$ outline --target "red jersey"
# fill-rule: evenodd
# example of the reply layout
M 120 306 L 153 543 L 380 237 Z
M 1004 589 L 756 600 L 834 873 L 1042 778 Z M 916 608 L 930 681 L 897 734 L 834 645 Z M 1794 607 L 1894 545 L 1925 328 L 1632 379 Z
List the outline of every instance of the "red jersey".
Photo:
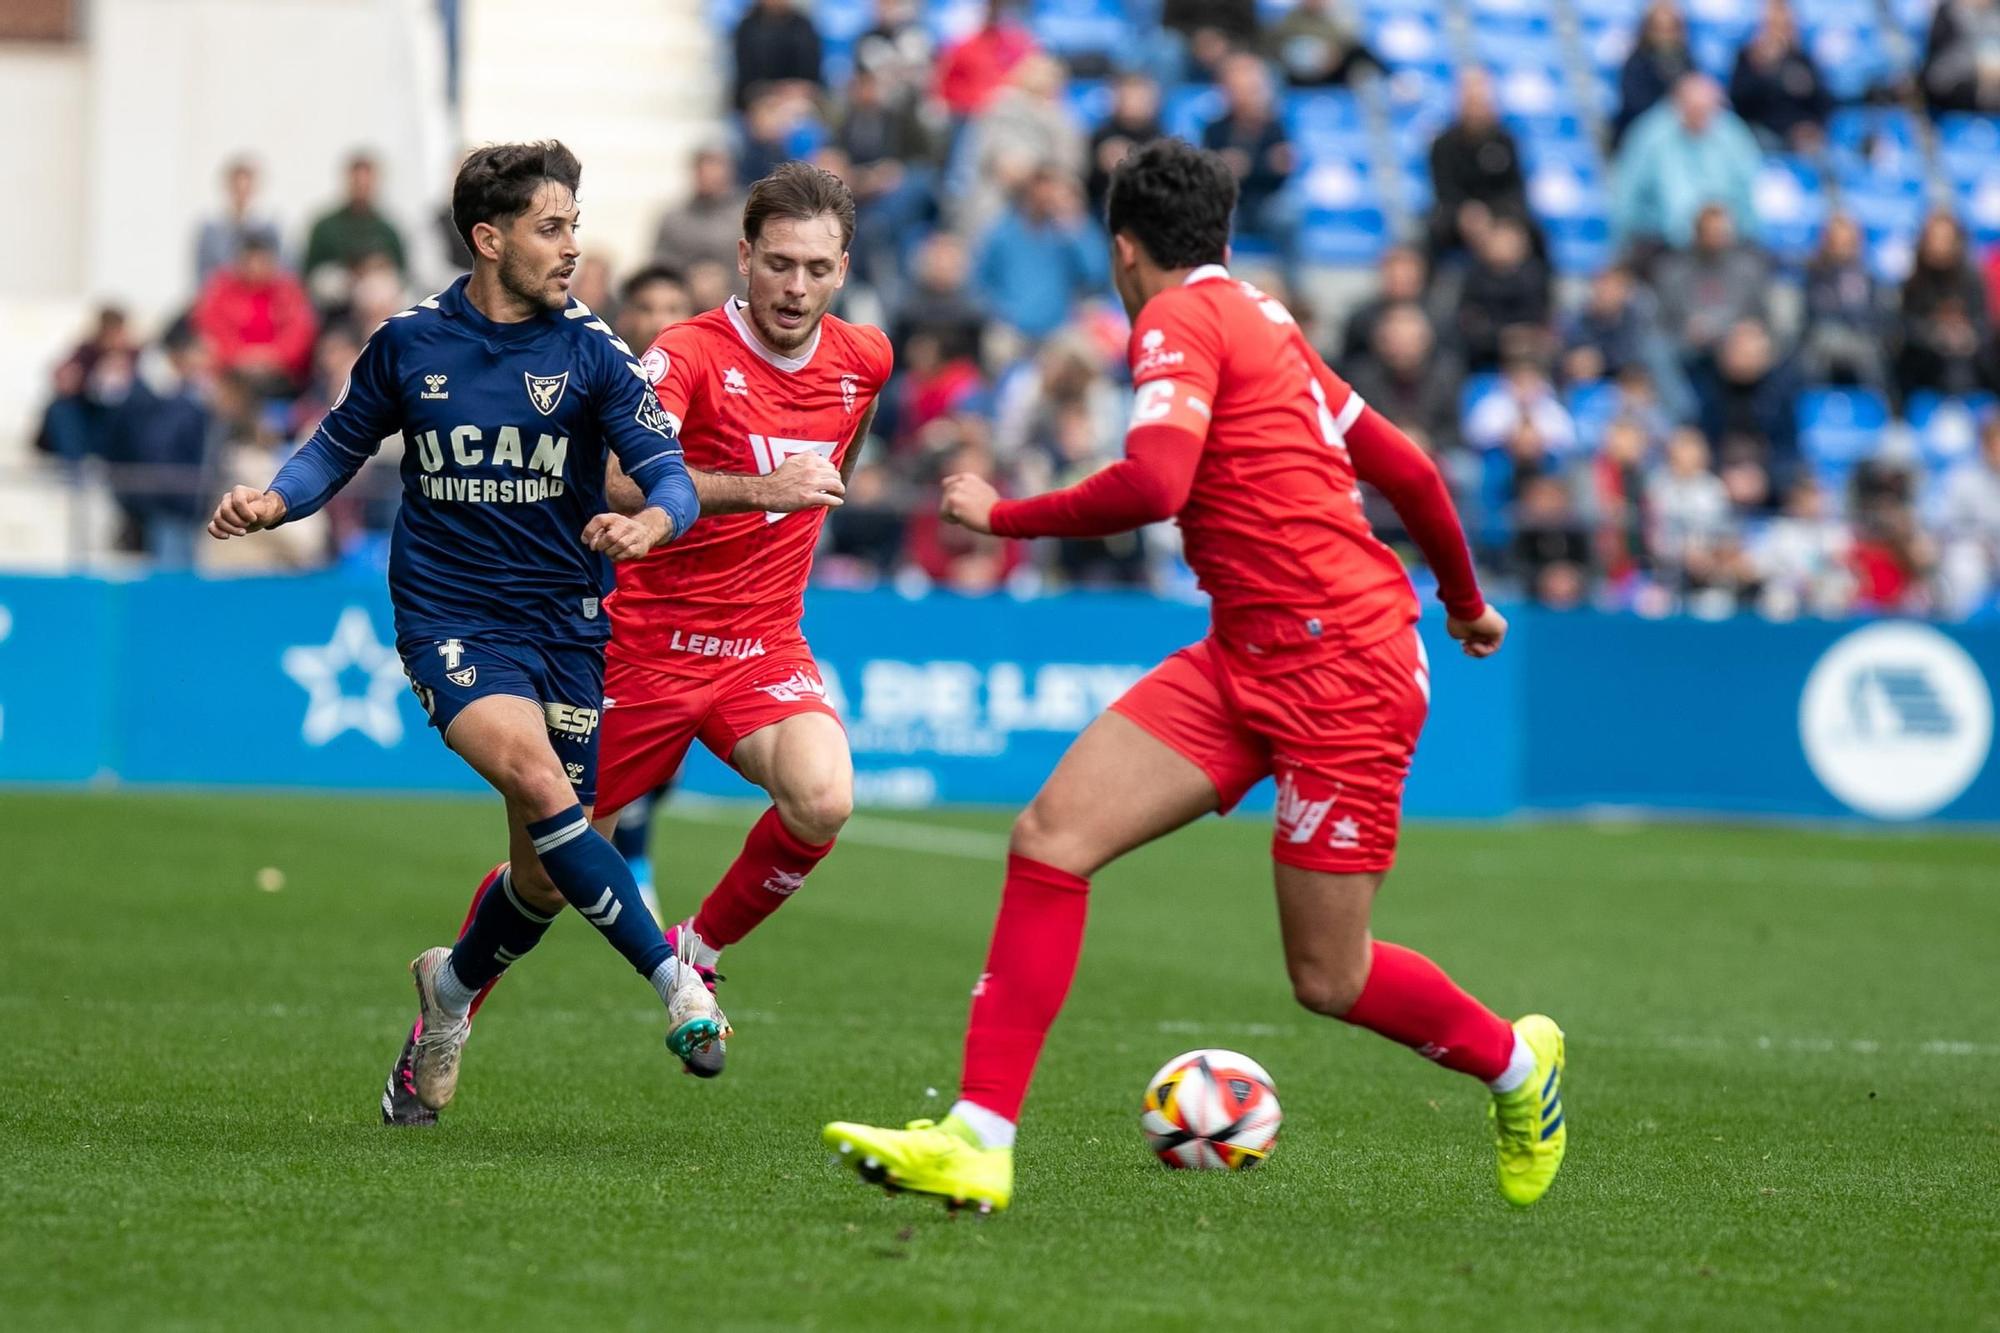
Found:
M 681 439 L 688 468 L 715 473 L 768 474 L 794 454 L 812 450 L 841 466 L 867 411 L 893 368 L 889 343 L 881 330 L 824 316 L 811 344 L 798 357 L 781 357 L 758 342 L 741 301 L 734 298 L 718 309 L 665 329 L 640 360 Z M 613 630 L 608 655 L 662 670 L 705 676 L 798 639 L 804 590 L 827 509 L 815 507 L 788 514 L 746 513 L 704 517 L 682 538 L 642 559 L 618 565 L 616 590 L 606 603 Z
M 1343 433 L 1360 414 L 1361 400 L 1325 365 L 1283 305 L 1217 266 L 1194 270 L 1184 285 L 1150 299 L 1134 324 L 1128 351 L 1136 393 L 1133 423 L 1158 422 L 1206 437 L 1192 492 L 1179 515 L 1186 559 L 1212 600 L 1215 630 L 1228 646 L 1254 654 L 1277 645 L 1311 640 L 1368 645 L 1415 621 L 1419 610 L 1400 559 L 1372 533 Z

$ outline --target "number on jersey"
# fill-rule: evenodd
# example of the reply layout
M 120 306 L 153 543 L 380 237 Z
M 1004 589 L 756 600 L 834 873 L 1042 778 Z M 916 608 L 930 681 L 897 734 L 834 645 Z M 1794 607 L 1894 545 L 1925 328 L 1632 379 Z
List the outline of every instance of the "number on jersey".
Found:
M 755 434 L 751 434 L 749 438 L 754 461 L 759 475 L 769 475 L 790 458 L 804 453 L 817 453 L 831 462 L 840 442 L 793 439 Z M 765 515 L 767 523 L 776 523 L 788 515 L 783 513 L 767 511 Z

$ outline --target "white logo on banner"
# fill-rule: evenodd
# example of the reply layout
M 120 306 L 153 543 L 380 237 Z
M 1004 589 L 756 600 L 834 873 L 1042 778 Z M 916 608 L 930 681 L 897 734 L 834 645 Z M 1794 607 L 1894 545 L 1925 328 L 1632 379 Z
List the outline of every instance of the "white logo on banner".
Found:
M 1799 728 L 1805 755 L 1815 775 L 1832 794 L 1861 813 L 1885 819 L 1913 819 L 1932 814 L 1958 797 L 1977 777 L 1989 753 L 1992 734 L 1992 697 L 1978 665 L 1960 646 L 1938 631 L 1916 623 L 1890 623 L 1863 628 L 1836 641 L 1809 673 L 1800 701 Z
M 359 731 L 384 748 L 395 747 L 404 735 L 397 704 L 406 682 L 397 652 L 376 637 L 368 611 L 358 605 L 344 609 L 328 642 L 322 646 L 293 645 L 282 653 L 283 671 L 310 695 L 300 734 L 307 744 L 321 747 L 348 730 Z M 353 671 L 367 676 L 359 696 L 346 694 L 341 677 Z
M 0 642 L 4 642 L 10 637 L 13 626 L 13 618 L 9 609 L 4 605 L 0 605 Z M 4 738 L 4 723 L 5 717 L 4 706 L 0 706 L 0 738 Z

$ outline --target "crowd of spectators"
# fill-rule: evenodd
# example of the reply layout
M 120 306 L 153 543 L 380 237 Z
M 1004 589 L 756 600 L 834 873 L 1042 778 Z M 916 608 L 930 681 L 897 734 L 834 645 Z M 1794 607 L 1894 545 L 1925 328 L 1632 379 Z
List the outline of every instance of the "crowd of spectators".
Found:
M 1123 314 L 1108 289 L 1101 209 L 1110 170 L 1129 146 L 1162 132 L 1163 91 L 1180 82 L 1212 84 L 1217 108 L 1198 131 L 1240 181 L 1236 272 L 1290 303 L 1342 374 L 1440 461 L 1488 576 L 1544 603 L 1723 613 L 1992 612 L 2000 579 L 2000 363 L 1989 313 L 2000 294 L 2000 259 L 1981 260 L 1950 210 L 1924 222 L 1906 281 L 1882 280 L 1856 219 L 1836 211 L 1804 266 L 1789 271 L 1762 247 L 1754 183 L 1767 153 L 1820 153 L 1834 102 L 1783 0 L 1773 0 L 1724 82 L 1701 71 L 1675 0 L 1655 0 L 1639 23 L 1605 130 L 1614 257 L 1597 272 L 1559 278 L 1518 143 L 1486 74 L 1468 69 L 1427 158 L 1433 204 L 1374 264 L 1371 287 L 1338 309 L 1312 310 L 1298 244 L 1300 158 L 1280 109 L 1285 89 L 1369 82 L 1383 69 L 1338 0 L 1305 0 L 1266 26 L 1253 3 L 1164 4 L 1157 38 L 1106 69 L 1099 114 L 1080 114 L 1064 61 L 1041 49 L 1015 3 L 993 0 L 977 28 L 941 49 L 910 0 L 882 0 L 837 80 L 808 4 L 753 0 L 732 32 L 731 133 L 694 156 L 689 190 L 622 281 L 603 262 L 579 272 L 577 291 L 638 344 L 666 318 L 714 306 L 732 292 L 743 190 L 779 160 L 804 155 L 848 179 L 860 205 L 851 281 L 836 309 L 889 331 L 898 361 L 865 462 L 828 529 L 822 579 L 931 583 L 962 589 L 1145 585 L 1180 592 L 1187 580 L 1170 524 L 1125 538 L 1019 546 L 938 524 L 932 499 L 942 475 L 975 470 L 1016 495 L 1072 482 L 1117 457 L 1126 409 Z M 184 563 L 196 512 L 220 484 L 266 478 L 278 454 L 323 412 L 367 330 L 410 297 L 401 237 L 375 206 L 376 167 L 360 154 L 348 164 L 344 193 L 294 249 L 259 212 L 254 164 L 229 167 L 223 208 L 195 239 L 190 309 L 145 357 L 114 310 L 61 368 L 41 443 L 59 458 L 115 461 L 131 547 Z M 1949 467 L 1924 467 L 1900 425 L 1837 474 L 1807 455 L 1801 394 L 1830 387 L 1880 395 L 1896 412 L 1941 395 L 1970 404 L 1969 442 Z M 1993 0 L 1944 0 L 1908 96 L 1936 109 L 2000 111 L 2000 6 Z M 376 551 L 393 490 L 378 484 L 293 536 L 276 558 L 303 565 Z M 202 484 L 179 490 L 160 481 L 193 465 Z M 1398 542 L 1395 515 L 1378 506 L 1378 531 Z

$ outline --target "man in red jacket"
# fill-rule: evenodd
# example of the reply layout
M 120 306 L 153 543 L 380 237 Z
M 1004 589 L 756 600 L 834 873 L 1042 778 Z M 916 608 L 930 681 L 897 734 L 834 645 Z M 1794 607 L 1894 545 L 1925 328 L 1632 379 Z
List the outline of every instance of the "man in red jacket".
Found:
M 201 291 L 192 314 L 193 323 L 214 352 L 219 369 L 244 373 L 270 392 L 295 392 L 306 376 L 317 329 L 316 317 L 300 282 L 284 269 L 266 237 L 247 236 L 234 263 L 214 273 Z

